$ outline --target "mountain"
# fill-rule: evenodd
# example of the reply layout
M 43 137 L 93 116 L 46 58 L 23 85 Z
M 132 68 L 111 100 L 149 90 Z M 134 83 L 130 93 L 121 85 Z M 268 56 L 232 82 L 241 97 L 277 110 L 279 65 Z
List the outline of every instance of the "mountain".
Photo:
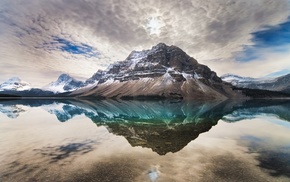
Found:
M 286 93 L 290 93 L 290 74 L 285 75 L 277 78 L 268 78 L 270 79 L 262 78 L 254 78 L 237 76 L 237 75 L 226 74 L 221 77 L 222 80 L 226 82 L 230 83 L 235 86 L 240 88 L 257 89 L 262 90 L 277 91 Z
M 96 80 L 98 83 L 95 87 L 78 91 L 72 92 L 71 96 L 90 97 L 117 98 L 169 98 L 202 99 L 211 100 L 218 99 L 222 100 L 231 97 L 241 96 L 232 90 L 230 85 L 226 84 L 211 70 L 207 66 L 200 64 L 193 58 L 189 56 L 179 48 L 175 46 L 168 46 L 164 43 L 160 43 L 149 50 L 133 51 L 124 61 L 118 62 L 112 65 L 104 72 L 99 71 L 94 75 Z
M 18 77 L 14 77 L 5 82 L 1 84 L 0 85 L 0 91 L 5 91 L 10 90 L 19 91 L 30 90 L 31 88 L 30 84 L 27 82 L 23 81 L 19 78 Z
M 83 83 L 85 82 L 79 81 L 71 77 L 70 75 L 66 74 L 61 74 L 58 79 L 54 82 L 49 83 L 49 84 L 44 87 L 43 86 L 43 90 L 50 91 L 55 93 L 59 93 L 70 92 L 78 89 L 85 86 L 87 84 Z

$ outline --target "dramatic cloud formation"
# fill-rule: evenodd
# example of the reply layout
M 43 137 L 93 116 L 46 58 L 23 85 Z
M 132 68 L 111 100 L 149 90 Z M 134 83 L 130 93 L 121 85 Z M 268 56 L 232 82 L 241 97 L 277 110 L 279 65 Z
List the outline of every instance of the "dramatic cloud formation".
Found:
M 290 55 L 285 51 L 281 54 L 271 48 L 271 46 L 255 47 L 258 43 L 269 44 L 260 31 L 273 30 L 272 36 L 282 27 L 287 25 L 281 23 L 287 22 L 289 14 L 289 0 L 257 0 L 253 1 L 245 0 L 187 0 L 181 1 L 177 0 L 163 1 L 159 0 L 133 1 L 107 0 L 108 1 L 94 0 L 1 0 L 0 5 L 0 55 L 1 81 L 17 75 L 23 79 L 41 86 L 55 79 L 59 74 L 64 72 L 76 77 L 88 78 L 99 69 L 105 69 L 109 64 L 126 58 L 132 50 L 138 50 L 147 49 L 160 42 L 178 46 L 202 63 L 208 65 L 220 75 L 228 72 L 251 76 L 260 76 L 281 70 L 290 67 L 286 60 Z M 288 50 L 290 41 L 282 44 L 277 43 L 284 50 Z M 260 66 L 253 75 L 253 66 Z M 265 66 L 272 66 L 271 71 Z

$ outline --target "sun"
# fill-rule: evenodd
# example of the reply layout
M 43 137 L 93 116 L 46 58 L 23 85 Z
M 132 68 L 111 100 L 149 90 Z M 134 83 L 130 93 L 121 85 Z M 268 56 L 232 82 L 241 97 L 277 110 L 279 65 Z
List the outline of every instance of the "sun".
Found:
M 162 20 L 160 16 L 151 16 L 151 17 L 147 19 L 147 23 L 145 27 L 150 35 L 159 35 L 161 32 L 161 28 L 165 26 L 165 24 Z

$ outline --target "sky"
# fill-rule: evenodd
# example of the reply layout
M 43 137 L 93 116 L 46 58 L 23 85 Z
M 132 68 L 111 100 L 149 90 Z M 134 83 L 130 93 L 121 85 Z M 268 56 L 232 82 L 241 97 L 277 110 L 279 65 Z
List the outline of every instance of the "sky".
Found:
M 197 59 L 199 63 L 207 65 L 220 76 L 227 73 L 231 73 L 251 77 L 278 76 L 290 73 L 290 0 L 284 0 L 167 0 L 127 1 L 115 0 L 0 0 L 0 79 L 1 83 L 12 77 L 19 77 L 37 87 L 41 87 L 56 79 L 61 73 L 66 73 L 78 79 L 90 78 L 98 69 L 105 69 L 112 63 L 126 59 L 131 51 L 149 49 L 160 42 L 180 47 L 189 55 Z

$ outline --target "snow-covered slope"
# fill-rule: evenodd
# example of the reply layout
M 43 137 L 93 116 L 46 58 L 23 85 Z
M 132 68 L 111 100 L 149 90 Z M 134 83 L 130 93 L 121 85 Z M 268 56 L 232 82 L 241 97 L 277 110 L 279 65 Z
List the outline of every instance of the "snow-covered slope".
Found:
M 7 90 L 19 91 L 30 90 L 31 88 L 30 84 L 27 82 L 23 81 L 19 78 L 18 77 L 14 77 L 5 82 L 0 85 L 0 91 L 9 91 Z
M 42 90 L 51 91 L 55 93 L 59 93 L 70 92 L 78 89 L 85 86 L 84 82 L 80 81 L 77 80 L 73 78 L 67 74 L 61 74 L 58 79 L 54 82 L 49 83 L 49 84 L 42 88 L 44 89 Z
M 104 72 L 99 72 L 99 74 L 95 74 L 98 84 L 93 88 L 87 89 L 83 89 L 82 92 L 73 92 L 72 95 L 81 96 L 93 96 L 109 98 L 151 97 L 174 98 L 181 98 L 204 99 L 210 100 L 213 99 L 223 99 L 237 95 L 228 85 L 224 84 L 220 78 L 211 70 L 207 66 L 199 64 L 195 59 L 189 56 L 179 48 L 174 46 L 168 46 L 162 43 L 160 43 L 149 50 L 137 51 L 132 52 L 125 61 L 118 62 L 112 65 Z

